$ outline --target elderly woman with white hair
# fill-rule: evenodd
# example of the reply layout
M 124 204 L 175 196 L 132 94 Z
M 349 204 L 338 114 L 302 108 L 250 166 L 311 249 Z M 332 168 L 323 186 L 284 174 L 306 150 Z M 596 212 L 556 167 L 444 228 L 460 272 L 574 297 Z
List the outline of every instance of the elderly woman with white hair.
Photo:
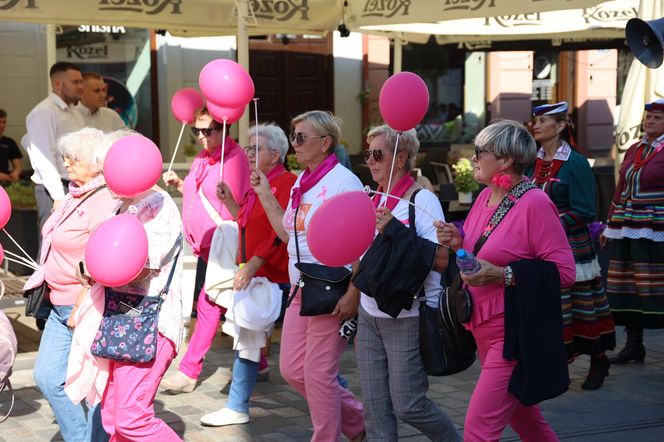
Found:
M 265 211 L 254 191 L 250 190 L 243 203 L 239 205 L 234 198 L 230 188 L 225 182 L 219 182 L 217 196 L 226 206 L 234 217 L 238 220 L 239 234 L 237 263 L 241 266 L 234 277 L 234 290 L 243 290 L 247 288 L 254 277 L 265 277 L 270 283 L 289 286 L 288 257 L 285 243 L 281 241 L 272 227 Z M 275 124 L 260 124 L 249 129 L 249 146 L 244 147 L 252 169 L 258 169 L 266 176 L 271 190 L 282 209 L 286 207 L 292 187 L 297 177 L 285 169 L 283 164 L 288 148 L 288 141 L 282 129 Z M 249 400 L 256 382 L 259 364 L 257 352 L 236 352 L 228 400 L 223 408 L 215 412 L 207 414 L 200 419 L 203 425 L 220 426 L 245 423 L 249 421 Z
M 412 302 L 411 308 L 402 308 L 396 317 L 382 311 L 376 299 L 362 292 L 360 302 L 356 349 L 364 407 L 364 416 L 368 440 L 398 441 L 397 418 L 415 427 L 431 440 L 442 441 L 458 441 L 459 437 L 453 423 L 445 413 L 427 397 L 428 382 L 419 347 L 419 302 Z M 400 135 L 395 153 L 397 133 L 386 124 L 370 130 L 367 137 L 369 148 L 363 151 L 365 160 L 378 187 L 379 192 L 389 193 L 393 198 L 378 194 L 374 197 L 374 203 L 377 208 L 377 230 L 382 233 L 393 218 L 411 228 L 415 228 L 418 237 L 437 243 L 436 231 L 429 213 L 439 220 L 444 220 L 442 207 L 436 195 L 417 184 L 410 174 L 419 146 L 415 130 L 406 131 Z M 424 281 L 423 290 L 427 304 L 436 308 L 441 291 L 441 274 L 434 270 L 422 274 Z M 413 197 L 415 206 L 415 226 L 410 226 L 408 201 Z M 444 258 L 437 268 L 447 266 L 447 251 L 442 249 Z
M 81 292 L 88 289 L 81 282 L 77 272 L 80 262 L 84 260 L 85 249 L 90 235 L 98 225 L 111 215 L 117 204 L 106 187 L 102 171 L 103 163 L 107 149 L 102 147 L 105 135 L 102 131 L 90 127 L 65 135 L 60 139 L 57 146 L 70 180 L 69 191 L 62 202 L 46 221 L 42 230 L 42 241 L 39 267 L 25 285 L 24 291 L 46 282 L 50 291 L 49 299 L 53 306 L 42 336 L 33 374 L 36 384 L 50 404 L 63 437 L 67 441 L 102 441 L 108 438 L 102 427 L 97 407 L 88 407 L 87 418 L 84 406 L 72 403 L 65 393 L 64 388 L 73 329 L 68 326 L 68 321 L 77 308 L 76 302 Z

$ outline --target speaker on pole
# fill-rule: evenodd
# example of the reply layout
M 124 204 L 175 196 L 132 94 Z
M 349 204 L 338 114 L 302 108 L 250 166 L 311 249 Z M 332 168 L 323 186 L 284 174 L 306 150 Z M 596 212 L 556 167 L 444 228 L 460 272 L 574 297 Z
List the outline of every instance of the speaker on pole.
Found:
M 655 69 L 662 65 L 664 58 L 664 18 L 649 21 L 645 21 L 637 18 L 632 18 L 627 23 L 625 27 L 627 43 L 631 51 L 640 62 L 649 68 Z

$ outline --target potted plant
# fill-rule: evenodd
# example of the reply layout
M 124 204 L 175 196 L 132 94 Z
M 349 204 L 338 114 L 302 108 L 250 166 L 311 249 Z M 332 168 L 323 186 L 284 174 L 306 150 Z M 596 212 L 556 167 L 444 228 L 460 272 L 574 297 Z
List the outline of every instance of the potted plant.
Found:
M 474 177 L 472 162 L 467 158 L 460 158 L 452 167 L 455 173 L 454 180 L 455 189 L 457 190 L 459 203 L 464 204 L 468 204 L 472 203 L 472 193 L 480 188 Z

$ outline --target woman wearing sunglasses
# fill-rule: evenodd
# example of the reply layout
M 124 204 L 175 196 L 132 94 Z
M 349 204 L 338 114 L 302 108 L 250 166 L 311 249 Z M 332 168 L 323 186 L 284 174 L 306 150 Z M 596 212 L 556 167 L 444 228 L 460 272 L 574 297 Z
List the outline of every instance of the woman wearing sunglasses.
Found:
M 342 433 L 351 440 L 361 440 L 364 435 L 364 423 L 362 415 L 362 405 L 351 392 L 341 387 L 337 380 L 339 361 L 347 342 L 339 336 L 340 322 L 356 317 L 359 301 L 359 292 L 351 286 L 341 298 L 332 313 L 315 316 L 300 316 L 301 299 L 299 289 L 285 313 L 281 338 L 280 368 L 282 376 L 291 385 L 307 400 L 314 429 L 312 441 L 338 441 Z M 334 150 L 340 138 L 340 120 L 326 111 L 310 111 L 294 118 L 291 123 L 292 131 L 290 138 L 299 163 L 306 168 L 294 184 L 285 212 L 273 195 L 266 175 L 259 170 L 254 171 L 251 178 L 252 186 L 259 198 L 277 235 L 287 244 L 289 259 L 289 273 L 291 286 L 295 287 L 301 275 L 295 264 L 299 261 L 309 263 L 320 264 L 310 251 L 306 239 L 308 226 L 312 216 L 324 201 L 340 193 L 362 190 L 362 184 L 354 174 L 338 163 Z
M 182 218 L 185 238 L 195 254 L 207 264 L 213 233 L 221 220 L 231 220 L 235 219 L 228 209 L 217 197 L 216 192 L 221 170 L 222 124 L 212 118 L 205 107 L 195 111 L 195 120 L 191 131 L 199 140 L 203 148 L 194 160 L 189 173 L 184 180 L 179 178 L 174 171 L 164 172 L 163 179 L 167 185 L 175 186 L 183 195 Z M 202 370 L 204 357 L 211 346 L 218 327 L 223 309 L 207 297 L 202 288 L 197 303 L 197 322 L 186 353 L 180 363 L 178 371 L 162 381 L 161 387 L 172 393 L 188 393 L 195 389 L 197 379 Z M 249 188 L 249 163 L 245 151 L 228 135 L 225 144 L 223 171 L 223 180 L 230 188 L 236 201 L 243 201 Z M 265 360 L 262 368 L 268 367 Z
M 381 310 L 374 298 L 362 292 L 358 326 L 356 355 L 359 368 L 367 436 L 369 440 L 398 441 L 398 427 L 397 418 L 419 430 L 432 441 L 456 441 L 460 440 L 453 423 L 445 413 L 427 397 L 428 382 L 419 347 L 419 302 L 413 302 L 410 309 L 401 309 L 397 316 L 393 317 Z M 408 200 L 415 194 L 415 225 L 417 236 L 437 243 L 436 229 L 428 213 L 440 220 L 444 219 L 441 205 L 435 194 L 420 187 L 411 176 L 410 172 L 414 164 L 419 145 L 415 130 L 403 132 L 400 136 L 395 159 L 394 148 L 398 134 L 386 124 L 370 130 L 367 137 L 369 148 L 363 152 L 365 160 L 378 187 L 378 191 Z M 376 195 L 373 200 L 377 208 L 377 230 L 382 233 L 392 218 L 409 225 L 409 204 L 403 200 Z M 423 289 L 428 305 L 436 308 L 441 291 L 441 274 L 431 269 L 423 281 Z M 442 265 L 447 266 L 447 250 L 445 249 Z

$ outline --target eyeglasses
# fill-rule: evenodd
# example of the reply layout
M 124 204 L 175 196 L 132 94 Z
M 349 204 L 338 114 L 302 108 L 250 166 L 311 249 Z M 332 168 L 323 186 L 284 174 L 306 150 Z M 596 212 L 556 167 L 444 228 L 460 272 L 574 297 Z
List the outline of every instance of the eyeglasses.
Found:
M 478 146 L 475 146 L 475 158 L 479 159 L 481 154 L 487 152 L 491 152 L 490 150 L 486 149 L 479 148 Z
M 198 137 L 200 132 L 201 133 L 206 137 L 211 137 L 212 133 L 220 129 L 220 127 L 216 127 L 207 128 L 203 128 L 191 127 L 191 130 L 194 136 Z
M 372 149 L 367 149 L 363 151 L 363 155 L 364 161 L 368 163 L 371 157 L 373 156 L 374 161 L 378 163 L 382 161 L 384 157 L 384 153 L 382 149 L 378 149 L 370 150 Z
M 248 157 L 254 157 L 256 154 L 256 146 L 254 145 L 252 146 L 247 146 L 243 147 L 243 148 L 246 153 Z M 258 146 L 258 151 L 261 152 L 268 150 L 268 149 L 261 147 L 263 146 Z
M 299 146 L 304 144 L 308 139 L 324 138 L 328 136 L 329 135 L 311 136 L 305 135 L 305 134 L 301 132 L 296 132 L 298 133 L 291 133 L 289 137 L 291 144 Z

